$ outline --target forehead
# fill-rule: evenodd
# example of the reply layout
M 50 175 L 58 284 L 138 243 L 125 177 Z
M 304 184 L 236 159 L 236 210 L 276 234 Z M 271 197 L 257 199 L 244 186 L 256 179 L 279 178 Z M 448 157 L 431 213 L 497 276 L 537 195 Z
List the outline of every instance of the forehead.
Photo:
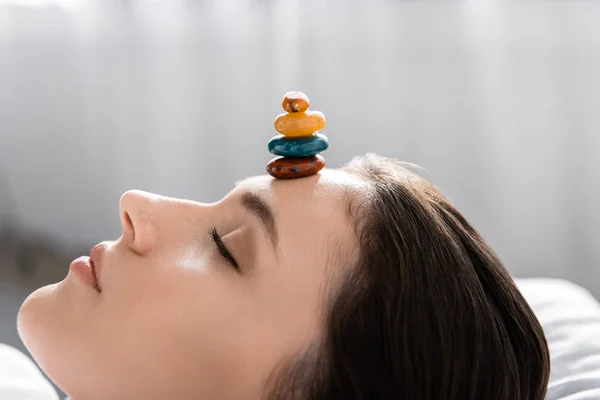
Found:
M 366 187 L 366 182 L 361 178 L 355 175 L 339 169 L 332 169 L 326 168 L 316 175 L 304 178 L 297 179 L 283 180 L 275 179 L 268 175 L 262 175 L 251 177 L 235 183 L 235 188 L 244 190 L 267 190 L 290 191 L 297 189 L 306 189 L 311 188 L 320 192 L 336 195 L 338 191 L 357 190 Z
M 234 191 L 252 191 L 265 200 L 273 210 L 276 221 L 276 228 L 280 241 L 281 256 L 291 265 L 297 264 L 322 266 L 332 258 L 345 258 L 343 254 L 350 254 L 356 247 L 355 224 L 349 211 L 350 199 L 365 193 L 366 184 L 363 179 L 341 170 L 324 169 L 317 175 L 300 179 L 286 180 L 278 180 L 266 175 L 249 178 L 238 183 Z
M 233 192 L 241 192 L 250 191 L 258 195 L 266 201 L 273 210 L 277 220 L 283 222 L 292 222 L 296 224 L 295 228 L 299 229 L 309 221 L 313 223 L 330 222 L 346 219 L 348 223 L 348 211 L 351 197 L 360 196 L 362 187 L 366 186 L 364 180 L 356 176 L 341 170 L 331 169 L 325 169 L 316 175 L 300 179 L 284 180 L 275 179 L 267 175 L 252 177 L 237 183 Z

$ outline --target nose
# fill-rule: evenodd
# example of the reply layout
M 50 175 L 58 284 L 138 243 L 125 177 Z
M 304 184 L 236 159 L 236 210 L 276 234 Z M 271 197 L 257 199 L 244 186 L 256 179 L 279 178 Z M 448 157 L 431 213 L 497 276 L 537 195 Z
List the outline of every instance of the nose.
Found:
M 120 217 L 123 230 L 123 239 L 133 251 L 140 255 L 150 252 L 157 239 L 158 231 L 156 214 L 161 202 L 161 196 L 138 190 L 131 190 L 124 193 L 120 199 Z

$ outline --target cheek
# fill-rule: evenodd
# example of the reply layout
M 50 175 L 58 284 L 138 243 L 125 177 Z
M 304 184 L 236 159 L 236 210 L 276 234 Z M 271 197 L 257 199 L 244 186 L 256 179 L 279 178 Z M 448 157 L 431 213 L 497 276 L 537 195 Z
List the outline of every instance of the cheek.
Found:
M 116 274 L 112 289 L 98 309 L 95 335 L 102 339 L 96 350 L 105 359 L 119 359 L 119 371 L 112 369 L 106 372 L 115 376 L 125 373 L 130 376 L 151 377 L 167 382 L 178 382 L 182 385 L 186 382 L 202 381 L 206 384 L 219 381 L 239 356 L 241 349 L 237 346 L 239 335 L 251 327 L 243 326 L 246 316 L 250 314 L 248 299 L 244 297 L 244 291 L 233 271 L 219 269 L 225 267 L 220 265 L 208 267 L 206 259 L 191 264 L 188 259 L 185 263 L 167 264 L 173 260 L 164 258 L 123 270 Z M 203 267 L 191 268 L 192 264 Z

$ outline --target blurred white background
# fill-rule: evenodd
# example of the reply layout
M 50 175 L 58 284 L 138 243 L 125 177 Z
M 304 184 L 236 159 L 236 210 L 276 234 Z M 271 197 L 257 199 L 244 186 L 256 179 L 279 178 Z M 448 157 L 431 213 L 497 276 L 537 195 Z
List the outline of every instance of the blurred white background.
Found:
M 600 1 L 426 1 L 358 0 L 52 1 L 0 1 L 0 220 L 5 232 L 4 258 L 0 257 L 0 341 L 19 346 L 14 321 L 19 304 L 32 287 L 64 278 L 70 261 L 100 241 L 119 237 L 118 199 L 124 191 L 134 188 L 203 201 L 216 201 L 228 191 L 235 180 L 262 173 L 270 157 L 266 147 L 284 92 L 301 89 L 329 120 L 325 131 L 332 145 L 324 155 L 330 168 L 341 165 L 357 154 L 375 152 L 419 164 L 429 171 L 424 175 L 443 190 L 482 233 L 515 276 L 566 277 L 600 295 L 600 210 Z M 66 255 L 50 264 L 28 252 L 36 245 Z M 26 275 L 10 272 L 33 263 L 40 264 Z M 27 249 L 14 263 L 15 246 Z

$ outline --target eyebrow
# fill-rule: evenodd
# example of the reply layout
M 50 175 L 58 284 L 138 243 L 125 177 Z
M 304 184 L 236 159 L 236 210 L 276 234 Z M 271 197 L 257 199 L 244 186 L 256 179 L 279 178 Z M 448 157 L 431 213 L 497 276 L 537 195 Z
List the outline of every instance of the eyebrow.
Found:
M 251 213 L 257 217 L 264 227 L 269 235 L 269 236 L 274 247 L 277 247 L 278 237 L 276 227 L 276 221 L 274 217 L 274 214 L 270 206 L 260 197 L 254 193 L 250 192 L 245 192 L 241 198 L 243 206 Z

